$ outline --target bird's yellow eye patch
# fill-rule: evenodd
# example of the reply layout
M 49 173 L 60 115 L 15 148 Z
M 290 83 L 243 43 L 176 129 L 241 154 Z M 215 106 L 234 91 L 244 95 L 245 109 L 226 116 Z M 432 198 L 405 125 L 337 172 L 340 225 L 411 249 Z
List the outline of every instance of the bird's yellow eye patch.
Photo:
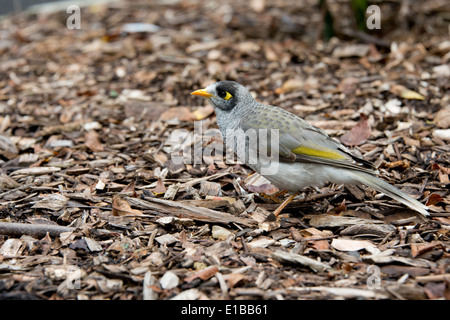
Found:
M 232 98 L 233 96 L 228 92 L 226 92 L 226 94 L 224 98 L 222 99 L 227 100 L 228 100 Z

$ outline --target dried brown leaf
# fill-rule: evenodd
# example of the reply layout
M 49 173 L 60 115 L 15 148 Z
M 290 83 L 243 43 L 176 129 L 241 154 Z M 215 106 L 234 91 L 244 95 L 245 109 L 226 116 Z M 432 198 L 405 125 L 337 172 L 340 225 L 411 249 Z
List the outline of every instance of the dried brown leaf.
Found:
M 356 124 L 352 129 L 341 137 L 341 142 L 348 146 L 357 146 L 362 144 L 365 143 L 370 136 L 371 134 L 371 129 L 366 116 L 365 115 L 361 115 L 361 121 Z
M 172 107 L 162 113 L 159 119 L 159 120 L 166 121 L 176 119 L 179 121 L 191 121 L 193 120 L 193 116 L 189 108 L 185 107 Z
M 243 281 L 246 277 L 245 275 L 238 273 L 232 273 L 228 275 L 227 274 L 225 278 L 230 288 L 234 288 L 239 282 Z
M 438 246 L 442 248 L 442 244 L 440 243 L 411 243 L 411 257 L 414 258 Z
M 201 270 L 198 272 L 197 272 L 192 275 L 185 278 L 184 279 L 185 282 L 191 282 L 196 279 L 206 280 L 214 276 L 219 270 L 217 266 L 212 266 Z
M 116 216 L 131 215 L 140 215 L 144 214 L 139 210 L 135 209 L 132 209 L 128 202 L 124 199 L 117 195 L 113 197 L 112 206 L 112 215 Z
M 339 83 L 338 88 L 339 91 L 347 95 L 351 94 L 355 92 L 359 83 L 359 81 L 358 79 L 353 77 L 349 77 L 344 79 Z
M 428 268 L 410 266 L 394 265 L 386 265 L 381 267 L 381 272 L 392 277 L 400 277 L 404 275 L 404 274 L 408 274 L 413 277 L 422 276 L 429 274 L 431 270 Z
M 290 79 L 283 83 L 283 84 L 281 87 L 276 89 L 275 92 L 277 94 L 283 94 L 295 91 L 297 91 L 301 90 L 304 86 L 304 81 L 300 79 Z
M 94 152 L 99 152 L 104 151 L 104 148 L 101 142 L 100 142 L 98 133 L 95 131 L 90 131 L 85 134 L 85 144 L 87 148 Z
M 152 191 L 155 195 L 160 196 L 160 195 L 164 195 L 167 190 L 161 178 L 158 178 L 156 186 Z
M 430 206 L 435 205 L 440 202 L 444 201 L 443 197 L 439 195 L 434 193 L 429 196 L 427 202 L 426 201 L 426 206 Z
M 436 126 L 443 129 L 447 129 L 450 128 L 450 105 L 438 111 L 434 117 L 434 119 Z
M 375 246 L 371 241 L 365 240 L 340 239 L 333 239 L 331 243 L 331 246 L 335 249 L 341 251 L 357 251 L 371 247 L 375 247 Z
M 411 100 L 415 99 L 416 100 L 423 100 L 426 98 L 425 97 L 418 93 L 409 89 L 402 85 L 396 84 L 395 84 L 390 87 L 390 92 L 402 98 Z
M 197 109 L 192 112 L 192 116 L 193 120 L 197 121 L 205 119 L 214 113 L 214 108 L 212 105 L 208 104 L 207 106 L 201 107 Z
M 443 282 L 437 282 L 439 283 L 431 282 L 425 285 L 424 291 L 429 299 L 440 299 L 442 298 L 449 299 L 450 295 L 450 290 L 448 287 L 447 283 Z

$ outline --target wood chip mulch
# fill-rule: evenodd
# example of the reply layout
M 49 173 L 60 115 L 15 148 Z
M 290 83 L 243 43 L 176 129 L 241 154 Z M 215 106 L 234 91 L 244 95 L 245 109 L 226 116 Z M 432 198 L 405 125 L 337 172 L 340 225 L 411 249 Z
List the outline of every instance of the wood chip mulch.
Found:
M 400 1 L 379 1 L 386 15 L 381 30 L 364 35 L 345 32 L 327 42 L 320 41 L 321 14 L 317 1 L 149 1 L 116 1 L 81 8 L 81 29 L 67 29 L 65 10 L 22 13 L 0 19 L 0 299 L 134 299 L 138 300 L 199 299 L 225 300 L 312 299 L 450 299 L 450 147 L 450 124 L 448 8 L 444 1 L 422 1 L 420 5 L 399 11 Z M 324 130 L 379 167 L 381 177 L 430 206 L 431 217 L 424 218 L 365 186 L 329 185 L 319 189 L 310 188 L 296 198 L 275 221 L 267 219 L 278 204 L 273 196 L 278 190 L 243 165 L 225 161 L 223 153 L 217 152 L 222 144 L 212 107 L 189 93 L 220 79 L 236 80 L 249 88 L 258 101 L 283 107 Z M 203 151 L 198 162 L 191 153 L 181 165 L 172 156 L 196 147 Z M 330 10 L 344 10 L 337 23 L 349 27 L 352 15 L 344 13 L 347 4 L 344 0 Z

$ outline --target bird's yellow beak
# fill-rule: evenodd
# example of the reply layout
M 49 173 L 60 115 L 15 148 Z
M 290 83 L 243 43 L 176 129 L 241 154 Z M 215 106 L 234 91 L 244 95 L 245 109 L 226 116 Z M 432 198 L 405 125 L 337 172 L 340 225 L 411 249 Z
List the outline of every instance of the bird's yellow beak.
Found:
M 199 89 L 201 90 L 197 90 L 193 92 L 191 92 L 191 95 L 195 95 L 202 96 L 208 98 L 210 98 L 214 96 L 208 92 L 204 89 Z

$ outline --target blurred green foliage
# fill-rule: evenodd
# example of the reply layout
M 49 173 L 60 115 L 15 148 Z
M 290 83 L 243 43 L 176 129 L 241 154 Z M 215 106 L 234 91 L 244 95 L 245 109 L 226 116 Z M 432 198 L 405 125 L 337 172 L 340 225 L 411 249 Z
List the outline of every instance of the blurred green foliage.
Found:
M 357 28 L 362 31 L 367 31 L 366 20 L 366 12 L 368 5 L 368 0 L 350 0 L 350 5 L 353 13 Z M 323 19 L 322 40 L 327 41 L 335 35 L 335 33 L 333 25 L 334 19 L 327 5 L 327 0 L 319 0 L 319 6 L 322 12 Z

